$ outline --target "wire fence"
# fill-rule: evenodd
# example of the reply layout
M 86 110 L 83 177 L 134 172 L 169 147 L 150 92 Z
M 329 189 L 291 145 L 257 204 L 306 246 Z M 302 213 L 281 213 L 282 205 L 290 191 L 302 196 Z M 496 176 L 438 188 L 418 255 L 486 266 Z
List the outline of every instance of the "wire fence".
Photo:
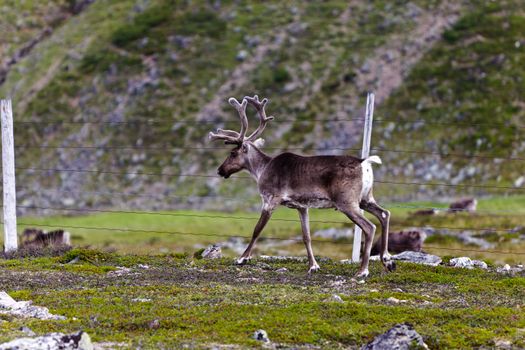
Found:
M 97 213 L 164 216 L 177 218 L 186 217 L 217 220 L 258 220 L 259 217 L 210 214 L 193 214 L 174 212 L 160 212 L 136 210 L 117 210 L 90 208 L 55 207 L 32 205 L 17 205 L 19 209 L 82 213 Z M 231 146 L 206 147 L 202 146 L 178 146 L 172 145 L 154 146 L 70 145 L 20 145 L 15 148 L 24 150 L 31 149 L 81 150 L 132 151 L 165 152 L 167 149 L 185 151 L 202 151 L 213 152 L 231 148 Z M 102 121 L 29 120 L 15 121 L 15 125 L 84 125 L 89 124 L 122 127 L 128 125 L 157 125 L 169 123 L 188 124 L 212 124 L 231 123 L 230 121 L 212 120 L 193 120 L 187 119 L 175 120 L 136 119 L 124 121 Z M 125 176 L 208 178 L 220 178 L 219 175 L 170 172 L 129 172 L 115 171 L 104 169 L 15 167 L 28 173 L 83 173 Z M 225 234 L 154 230 L 116 227 L 76 226 L 56 226 L 33 222 L 21 221 L 17 223 L 22 226 L 38 226 L 42 227 L 154 234 L 187 235 L 194 236 L 249 239 L 250 237 L 242 235 L 229 235 Z M 512 156 L 442 152 L 431 150 L 372 148 L 372 152 L 398 153 L 472 159 L 523 162 L 525 158 Z M 458 188 L 467 188 L 522 193 L 525 189 L 521 187 L 474 184 L 458 184 L 435 182 L 407 182 L 385 179 L 375 181 L 375 183 L 399 186 L 424 186 Z M 511 127 L 517 130 L 525 129 L 525 126 L 507 123 L 481 123 L 461 121 L 449 122 L 432 121 L 423 119 L 412 119 L 376 118 L 374 122 L 404 124 L 424 124 L 445 126 L 486 127 Z M 140 193 L 132 193 L 108 191 L 73 191 L 58 189 L 36 189 L 20 186 L 17 188 L 34 193 L 42 193 L 46 192 L 61 193 L 153 198 L 157 196 Z M 477 231 L 501 233 L 516 233 L 516 227 L 459 227 L 430 225 L 435 229 L 455 231 Z M 492 253 L 512 255 L 525 255 L 525 252 L 434 246 L 425 244 L 426 248 L 439 250 L 481 253 Z M 244 199 L 217 195 L 183 195 L 167 194 L 165 198 L 192 200 L 197 199 L 222 201 L 227 200 L 244 202 Z M 317 151 L 361 151 L 357 148 L 343 147 L 265 147 L 270 150 Z M 300 120 L 283 118 L 275 121 L 281 123 L 319 122 L 321 123 L 364 122 L 364 118 L 332 119 L 308 119 Z M 392 203 L 387 208 L 396 208 L 458 212 L 464 210 L 441 207 Z M 478 210 L 478 212 L 497 217 L 513 216 L 517 214 L 514 210 Z M 311 220 L 310 223 L 345 225 L 350 221 L 326 220 Z M 302 242 L 302 239 L 264 236 L 265 239 L 283 241 Z M 328 244 L 353 244 L 343 241 L 317 240 L 312 242 Z M 299 223 L 298 219 L 273 218 L 272 221 Z M 236 175 L 236 179 L 246 180 L 252 177 Z
M 41 194 L 49 192 L 61 194 L 91 195 L 132 197 L 153 198 L 158 198 L 158 196 L 145 194 L 141 193 L 131 192 L 101 191 L 80 191 L 61 189 L 43 189 L 41 188 L 37 190 L 26 186 L 17 186 L 18 190 L 22 190 L 37 194 Z M 183 200 L 194 200 L 198 199 L 215 200 L 227 200 L 246 204 L 247 198 L 231 197 L 220 195 L 188 195 L 162 194 L 164 198 Z M 444 206 L 437 206 L 417 205 L 402 203 L 389 203 L 384 206 L 388 209 L 396 208 L 422 210 L 431 210 L 455 213 L 464 212 L 464 209 L 457 209 Z M 492 216 L 498 216 L 505 217 L 513 214 L 516 215 L 521 214 L 515 211 L 517 210 L 494 209 L 488 210 L 480 209 L 476 209 L 476 212 Z
M 54 124 L 59 125 L 64 124 L 99 124 L 119 126 L 125 125 L 148 124 L 146 125 L 157 124 L 175 123 L 184 124 L 210 124 L 231 123 L 231 120 L 224 121 L 219 119 L 202 120 L 188 119 L 169 120 L 163 119 L 162 120 L 148 118 L 134 119 L 123 121 L 87 120 L 88 121 L 58 120 L 18 120 L 13 123 L 24 125 L 31 124 Z M 384 117 L 380 118 L 375 118 L 374 122 L 384 123 L 385 122 L 392 122 L 398 124 L 422 124 L 448 126 L 454 126 L 477 127 L 483 126 L 492 128 L 497 127 L 513 127 L 517 129 L 525 129 L 525 125 L 510 123 L 480 122 L 468 121 L 448 121 L 444 122 L 425 119 L 401 119 L 389 117 Z M 319 119 L 315 118 L 309 119 L 277 118 L 274 122 L 279 123 L 321 122 L 322 123 L 343 122 L 345 123 L 366 120 L 363 118 L 323 118 Z
M 17 205 L 17 208 L 37 210 L 67 211 L 89 213 L 105 213 L 122 214 L 145 215 L 177 217 L 184 217 L 201 218 L 235 220 L 247 220 L 256 221 L 260 217 L 227 215 L 205 214 L 192 214 L 182 213 L 160 212 L 145 211 L 123 210 L 94 209 L 90 208 L 53 207 L 33 206 L 27 206 Z M 516 231 L 516 227 L 510 228 L 486 227 L 488 228 L 470 227 L 460 227 L 440 226 L 432 225 L 432 228 L 439 229 L 444 229 L 456 231 L 463 231 L 468 230 L 477 231 L 498 232 L 511 233 Z M 310 220 L 309 223 L 338 224 L 349 224 L 349 221 L 325 220 Z M 294 219 L 272 218 L 273 221 L 300 223 L 299 219 Z
M 49 168 L 17 167 L 14 169 L 38 172 L 65 172 L 82 173 L 105 174 L 124 176 L 144 176 L 167 177 L 185 177 L 208 178 L 222 178 L 218 175 L 204 174 L 166 173 L 162 172 L 125 172 L 90 169 L 71 169 Z M 487 189 L 515 191 L 525 191 L 525 188 L 520 187 L 504 186 L 483 185 L 463 184 L 434 183 L 428 182 L 404 182 L 384 180 L 374 180 L 374 183 L 385 184 L 390 184 L 410 186 L 436 186 L 460 188 L 468 188 Z M 253 180 L 253 177 L 248 176 L 234 175 L 234 179 Z
M 229 150 L 233 147 L 215 146 L 217 147 L 195 147 L 168 145 L 156 147 L 128 146 L 93 146 L 89 145 L 67 146 L 47 146 L 43 145 L 35 146 L 27 146 L 23 145 L 16 147 L 20 149 L 62 149 L 85 150 L 118 150 L 165 152 L 167 149 L 178 150 L 189 150 L 216 151 Z M 424 151 L 408 150 L 377 148 L 371 148 L 371 152 L 420 154 L 427 155 L 435 155 L 444 158 L 453 157 L 479 159 L 499 160 L 512 161 L 525 161 L 524 157 L 509 157 L 489 155 L 482 155 L 438 152 L 436 151 Z M 310 148 L 301 147 L 264 147 L 265 149 L 272 150 L 309 151 L 360 151 L 360 148 L 338 147 Z
M 55 229 L 73 229 L 92 230 L 103 231 L 124 232 L 137 233 L 156 234 L 179 235 L 183 235 L 204 237 L 231 238 L 250 239 L 251 237 L 244 235 L 234 235 L 215 233 L 202 233 L 178 231 L 150 230 L 118 227 L 102 227 L 71 225 L 51 225 L 32 222 L 20 222 L 19 225 L 45 227 Z M 478 253 L 502 254 L 511 255 L 517 255 L 521 256 L 525 255 L 525 252 L 517 252 L 491 249 L 483 250 L 468 248 L 444 247 L 439 246 L 425 245 L 426 248 L 449 251 L 473 252 Z M 288 241 L 296 243 L 303 243 L 302 238 L 287 238 L 271 236 L 264 236 L 264 239 L 268 240 L 283 241 Z M 310 242 L 326 244 L 351 245 L 354 243 L 339 240 L 337 241 L 312 239 Z

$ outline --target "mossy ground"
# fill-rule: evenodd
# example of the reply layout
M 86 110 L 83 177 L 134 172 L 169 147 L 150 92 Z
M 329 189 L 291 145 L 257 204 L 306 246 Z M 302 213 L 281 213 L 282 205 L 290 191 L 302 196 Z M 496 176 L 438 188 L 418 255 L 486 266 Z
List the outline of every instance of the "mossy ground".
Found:
M 71 332 L 82 329 L 88 332 L 94 341 L 118 342 L 123 348 L 171 348 L 186 345 L 198 348 L 210 348 L 214 345 L 233 345 L 241 348 L 261 346 L 250 337 L 256 329 L 265 329 L 272 341 L 288 347 L 294 347 L 353 348 L 369 341 L 398 322 L 411 322 L 431 348 L 454 348 L 491 347 L 499 340 L 508 340 L 516 347 L 525 347 L 525 276 L 505 276 L 490 272 L 442 267 L 428 267 L 401 263 L 395 273 L 385 273 L 377 262 L 372 263 L 371 278 L 362 284 L 351 279 L 358 267 L 323 259 L 320 273 L 308 276 L 306 263 L 288 260 L 276 262 L 256 260 L 243 267 L 234 266 L 231 259 L 195 260 L 188 256 L 162 255 L 158 256 L 120 255 L 87 250 L 73 250 L 65 256 L 50 258 L 0 260 L 0 285 L 17 300 L 33 300 L 35 304 L 49 307 L 52 313 L 66 315 L 67 321 L 43 321 L 0 316 L 0 342 L 22 335 L 18 328 L 25 324 L 38 334 L 54 331 Z M 118 266 L 130 267 L 130 273 L 118 276 L 107 270 L 115 270 Z M 332 294 L 340 295 L 344 303 L 329 301 Z M 397 304 L 388 301 L 389 296 L 407 301 Z M 76 256 L 81 257 L 77 263 L 66 264 Z M 277 272 L 283 266 L 287 271 Z

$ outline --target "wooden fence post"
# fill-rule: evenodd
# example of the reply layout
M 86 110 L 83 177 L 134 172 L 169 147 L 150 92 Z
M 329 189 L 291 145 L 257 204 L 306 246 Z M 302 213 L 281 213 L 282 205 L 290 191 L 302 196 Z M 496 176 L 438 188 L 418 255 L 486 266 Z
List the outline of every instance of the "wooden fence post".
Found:
M 13 120 L 12 113 L 11 100 L 0 100 L 0 107 L 2 136 L 2 161 L 3 183 L 3 214 L 4 236 L 4 248 L 6 252 L 17 250 L 18 246 L 17 228 L 16 205 L 15 171 L 14 152 Z
M 366 109 L 365 116 L 364 129 L 362 150 L 361 154 L 361 158 L 367 158 L 369 155 L 372 130 L 373 115 L 374 107 L 374 93 L 368 93 L 367 96 Z M 354 232 L 354 236 L 352 254 L 352 261 L 356 263 L 360 261 L 360 255 L 362 235 L 362 231 L 359 226 L 355 225 Z

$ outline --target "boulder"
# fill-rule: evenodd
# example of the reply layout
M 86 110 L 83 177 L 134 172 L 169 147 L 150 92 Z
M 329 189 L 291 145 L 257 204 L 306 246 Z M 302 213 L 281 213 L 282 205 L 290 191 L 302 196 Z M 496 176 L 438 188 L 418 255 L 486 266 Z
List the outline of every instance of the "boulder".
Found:
M 83 350 L 93 350 L 93 345 L 88 334 L 80 330 L 79 332 L 67 335 L 62 333 L 51 333 L 40 337 L 30 338 L 20 338 L 6 343 L 0 344 L 0 350 L 32 350 L 51 349 L 70 350 L 76 349 Z
M 222 254 L 221 247 L 218 245 L 210 245 L 201 253 L 201 257 L 204 259 L 217 259 L 222 258 Z
M 335 228 L 327 228 L 329 229 L 324 229 L 314 232 L 313 236 L 316 237 L 334 240 L 343 239 L 349 239 L 353 237 L 353 233 L 352 229 L 348 228 L 341 228 L 343 229 Z
M 472 260 L 468 257 L 461 257 L 457 258 L 454 258 L 450 260 L 449 265 L 454 267 L 465 268 L 471 269 L 477 267 L 484 269 L 487 269 L 488 267 L 486 263 L 482 261 L 478 260 Z
M 220 244 L 221 247 L 226 248 L 231 250 L 237 254 L 241 254 L 245 251 L 247 244 L 242 237 L 229 237 L 228 240 Z
M 429 348 L 424 342 L 421 336 L 414 329 L 410 324 L 405 323 L 396 325 L 385 333 L 378 336 L 371 342 L 365 345 L 360 349 L 365 350 L 405 350 L 412 349 L 417 347 L 425 349 Z
M 391 257 L 393 260 L 409 262 L 427 265 L 434 266 L 438 265 L 443 261 L 440 257 L 422 252 L 406 251 L 396 255 L 394 255 Z
M 48 309 L 45 307 L 36 306 L 32 305 L 32 301 L 16 301 L 12 298 L 4 291 L 0 291 L 0 313 L 23 317 L 29 317 L 36 318 L 44 320 L 65 320 L 66 317 L 58 315 L 54 315 L 50 313 Z
M 525 270 L 525 267 L 524 269 L 523 265 L 518 265 L 514 267 L 512 267 L 508 264 L 506 264 L 502 267 L 498 267 L 496 270 L 496 272 L 504 274 L 515 275 L 513 274 L 519 273 Z
M 260 329 L 256 331 L 255 330 L 253 337 L 255 340 L 260 341 L 265 343 L 269 343 L 270 341 L 268 337 L 267 332 L 264 330 Z

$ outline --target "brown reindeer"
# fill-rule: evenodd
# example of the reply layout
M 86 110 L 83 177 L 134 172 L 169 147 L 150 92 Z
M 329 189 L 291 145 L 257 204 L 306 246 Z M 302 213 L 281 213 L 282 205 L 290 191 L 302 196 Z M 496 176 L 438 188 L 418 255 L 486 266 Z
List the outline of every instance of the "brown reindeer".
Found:
M 331 155 L 306 157 L 286 152 L 273 157 L 267 155 L 258 148 L 265 142 L 258 138 L 273 117 L 266 117 L 265 106 L 269 102 L 266 98 L 261 101 L 255 96 L 244 98 L 240 104 L 235 98 L 230 98 L 229 102 L 238 112 L 241 123 L 241 132 L 218 129 L 216 133 L 210 132 L 209 136 L 211 140 L 224 140 L 226 144 L 235 145 L 229 156 L 218 169 L 218 174 L 225 178 L 242 170 L 247 170 L 256 181 L 263 202 L 261 215 L 254 229 L 252 238 L 248 246 L 236 263 L 243 264 L 250 259 L 256 241 L 277 206 L 282 205 L 298 210 L 303 234 L 303 240 L 306 247 L 309 263 L 309 273 L 320 269 L 312 252 L 308 213 L 308 208 L 335 208 L 343 213 L 363 230 L 365 239 L 365 247 L 357 277 L 366 277 L 368 273 L 369 258 L 376 226 L 361 213 L 362 208 L 377 217 L 382 226 L 382 239 L 381 260 L 386 269 L 390 271 L 395 270 L 395 264 L 390 259 L 387 248 L 390 213 L 376 203 L 372 194 L 373 177 L 372 163 L 382 164 L 378 156 L 373 156 L 363 159 L 350 156 L 335 156 Z M 248 104 L 256 108 L 260 121 L 259 127 L 252 133 L 245 137 L 249 125 L 245 110 Z
M 452 213 L 463 212 L 473 213 L 476 211 L 477 205 L 477 200 L 474 198 L 464 198 L 450 204 L 449 209 L 448 211 Z
M 406 251 L 410 251 L 421 252 L 422 250 L 423 243 L 427 236 L 425 232 L 415 229 L 410 230 L 403 230 L 399 232 L 390 232 L 388 242 L 389 252 L 396 253 L 400 253 Z M 381 241 L 377 240 L 373 245 L 371 251 L 371 255 L 376 255 L 380 254 L 381 248 Z
M 47 232 L 38 229 L 32 228 L 26 228 L 22 234 L 23 238 L 23 247 L 41 248 L 51 246 L 70 246 L 70 233 L 63 230 L 58 230 Z

